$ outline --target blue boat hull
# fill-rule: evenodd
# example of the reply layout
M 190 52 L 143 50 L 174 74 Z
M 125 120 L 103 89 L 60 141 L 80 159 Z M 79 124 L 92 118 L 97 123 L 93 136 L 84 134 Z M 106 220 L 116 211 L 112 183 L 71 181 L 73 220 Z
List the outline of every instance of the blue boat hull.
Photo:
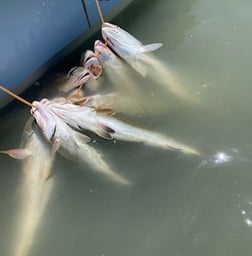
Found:
M 25 1 L 13 0 L 1 2 L 0 29 L 1 38 L 0 43 L 0 84 L 19 94 L 51 67 L 60 61 L 76 47 L 80 46 L 87 39 L 87 33 L 94 32 L 99 29 L 99 19 L 94 0 L 77 0 L 73 1 L 59 0 L 29 0 Z M 110 19 L 126 7 L 133 0 L 110 0 L 100 2 L 104 15 L 105 13 L 106 21 Z M 7 104 L 11 98 L 0 91 L 0 108 Z M 84 8 L 88 14 L 86 18 Z

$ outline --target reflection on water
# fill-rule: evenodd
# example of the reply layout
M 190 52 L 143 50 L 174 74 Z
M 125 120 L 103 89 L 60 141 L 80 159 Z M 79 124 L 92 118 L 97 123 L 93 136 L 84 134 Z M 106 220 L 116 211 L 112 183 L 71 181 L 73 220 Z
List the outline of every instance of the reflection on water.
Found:
M 117 23 L 145 43 L 160 42 L 166 44 L 154 54 L 163 62 L 198 103 L 194 104 L 169 93 L 164 93 L 151 79 L 151 86 L 146 88 L 147 79 L 138 79 L 139 86 L 145 86 L 146 93 L 149 97 L 149 103 L 163 101 L 162 111 L 149 115 L 148 110 L 140 115 L 127 117 L 139 125 L 168 135 L 200 150 L 203 154 L 199 157 L 157 150 L 140 144 L 112 141 L 105 143 L 100 139 L 94 140 L 94 147 L 103 152 L 106 160 L 112 164 L 113 168 L 133 181 L 133 185 L 125 188 L 114 184 L 91 172 L 88 167 L 71 163 L 58 156 L 53 167 L 54 188 L 33 241 L 30 255 L 89 255 L 94 256 L 119 255 L 123 256 L 134 255 L 250 255 L 251 247 L 252 217 L 251 154 L 252 150 L 251 133 L 251 55 L 250 50 L 252 38 L 250 32 L 252 2 L 244 0 L 238 2 L 233 0 L 229 1 L 228 12 L 226 3 L 218 1 L 195 0 L 171 1 L 160 0 L 156 1 L 139 1 L 134 9 L 124 17 L 118 18 Z M 12 246 L 16 233 L 20 197 L 18 193 L 21 171 L 21 163 L 0 154 L 0 228 L 0 255 L 12 255 Z M 17 104 L 1 112 L 0 143 L 2 149 L 18 147 L 23 127 L 29 115 L 27 107 Z

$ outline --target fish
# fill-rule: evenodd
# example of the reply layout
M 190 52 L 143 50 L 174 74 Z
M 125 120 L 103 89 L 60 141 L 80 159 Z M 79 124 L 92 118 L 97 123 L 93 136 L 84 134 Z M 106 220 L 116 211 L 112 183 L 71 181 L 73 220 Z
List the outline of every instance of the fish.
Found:
M 105 22 L 102 26 L 101 30 L 102 36 L 109 46 L 115 52 L 129 64 L 138 72 L 143 76 L 146 76 L 146 71 L 143 65 L 138 62 L 146 52 L 151 52 L 157 50 L 164 45 L 161 43 L 155 43 L 144 45 L 141 41 L 137 39 L 132 35 L 118 26 L 111 23 Z
M 88 130 L 92 132 L 105 139 L 111 140 L 112 139 L 135 142 L 141 142 L 147 145 L 163 149 L 183 152 L 183 153 L 199 155 L 199 151 L 195 149 L 166 136 L 143 128 L 136 127 L 125 122 L 119 120 L 110 115 L 99 114 L 96 110 L 85 106 L 81 106 L 70 104 L 63 104 L 55 103 L 48 101 L 47 103 L 50 110 L 56 114 L 61 119 L 75 129 L 80 131 L 84 130 Z
M 93 79 L 93 75 L 87 68 L 78 66 L 74 66 L 76 67 L 71 68 L 67 75 L 66 80 L 66 81 L 58 86 L 58 91 L 65 92 L 63 93 L 68 93 L 77 88 L 78 88 L 89 81 L 91 79 Z
M 11 248 L 13 251 L 10 255 L 17 256 L 28 256 L 31 248 L 36 238 L 36 233 L 42 221 L 42 217 L 44 213 L 54 186 L 54 179 L 50 178 L 52 174 L 52 168 L 55 156 L 51 151 L 50 145 L 45 141 L 40 132 L 39 128 L 32 117 L 30 117 L 27 122 L 24 129 L 20 148 L 9 150 L 2 152 L 16 159 L 22 159 L 22 175 L 17 187 L 19 196 L 21 201 L 18 207 L 18 214 L 16 224 L 16 234 L 12 236 L 14 237 Z
M 42 138 L 40 129 L 38 127 L 33 118 L 29 118 L 25 126 L 21 142 L 21 147 L 16 149 L 2 150 L 0 152 L 18 160 L 23 160 L 22 164 L 22 168 L 23 172 L 31 176 L 36 180 L 40 180 L 41 182 L 45 182 L 49 178 L 51 174 L 51 170 L 54 160 L 55 155 L 52 154 L 50 145 Z M 46 136 L 50 136 L 51 131 L 50 130 Z M 45 126 L 44 122 L 42 125 Z
M 148 76 L 157 83 L 167 90 L 176 95 L 191 102 L 196 102 L 196 98 L 187 91 L 181 84 L 178 78 L 171 69 L 156 57 L 149 53 L 159 48 L 164 44 L 160 43 L 156 43 L 147 45 L 143 45 L 139 40 L 135 38 L 130 34 L 116 25 L 109 23 L 105 22 L 102 28 L 102 35 L 104 39 L 108 44 L 116 53 L 133 67 L 137 71 L 144 77 Z
M 113 181 L 122 185 L 131 185 L 130 181 L 113 171 L 109 165 L 104 161 L 100 153 L 87 144 L 89 137 L 72 129 L 59 118 L 47 109 L 43 103 L 35 101 L 31 110 L 31 115 L 24 129 L 21 147 L 16 149 L 6 150 L 2 150 L 3 153 L 17 159 L 22 159 L 22 175 L 18 189 L 18 193 L 21 199 L 19 207 L 16 228 L 16 232 L 12 247 L 13 251 L 11 255 L 16 256 L 28 256 L 35 239 L 39 227 L 42 223 L 44 214 L 52 192 L 55 185 L 55 180 L 52 174 L 52 168 L 56 152 L 68 159 L 79 163 L 83 165 L 89 164 L 91 168 Z M 56 99 L 62 103 L 64 102 L 60 99 Z
M 101 64 L 100 61 L 97 56 L 94 52 L 90 50 L 87 50 L 82 54 L 81 59 L 81 63 L 83 67 L 91 71 L 94 77 L 94 79 L 97 79 L 102 76 L 102 73 L 103 69 Z
M 90 71 L 90 78 L 87 82 L 85 86 L 86 87 L 90 90 L 93 91 L 95 91 L 100 88 L 101 84 L 100 78 L 103 76 L 103 68 L 99 60 L 94 52 L 90 50 L 87 50 L 82 54 L 81 59 L 81 63 L 84 68 Z
M 95 54 L 97 55 L 100 62 L 103 67 L 105 75 L 108 77 L 111 83 L 116 91 L 117 95 L 114 99 L 112 108 L 119 112 L 123 112 L 129 114 L 142 114 L 146 112 L 145 106 L 148 105 L 143 96 L 140 92 L 134 78 L 133 79 L 132 74 L 127 66 L 109 47 L 100 40 L 95 40 L 94 46 Z
M 129 181 L 121 175 L 117 174 L 103 159 L 101 153 L 96 150 L 87 143 L 90 142 L 90 138 L 84 134 L 76 131 L 72 129 L 73 125 L 70 123 L 70 117 L 67 123 L 59 116 L 52 111 L 47 99 L 43 99 L 41 102 L 35 101 L 32 103 L 34 107 L 31 109 L 31 113 L 41 130 L 44 137 L 48 142 L 52 144 L 52 152 L 57 152 L 61 155 L 67 159 L 77 162 L 82 165 L 88 164 L 92 169 L 105 176 L 111 180 L 120 184 L 129 185 L 131 181 Z M 69 104 L 60 104 L 62 106 Z M 46 122 L 47 126 L 43 126 Z M 69 112 L 70 116 L 72 114 Z

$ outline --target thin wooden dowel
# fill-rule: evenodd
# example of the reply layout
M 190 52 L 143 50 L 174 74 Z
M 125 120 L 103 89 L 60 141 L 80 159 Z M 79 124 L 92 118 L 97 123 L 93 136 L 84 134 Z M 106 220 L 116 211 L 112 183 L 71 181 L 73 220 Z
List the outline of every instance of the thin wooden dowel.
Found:
M 30 107 L 35 107 L 31 104 L 33 103 L 31 103 L 26 100 L 22 98 L 16 94 L 10 91 L 1 85 L 0 86 L 0 90 L 13 97 L 23 103 Z
M 97 8 L 99 15 L 102 25 L 103 25 L 105 21 L 104 20 L 104 19 L 101 9 L 100 5 L 99 0 L 95 0 Z

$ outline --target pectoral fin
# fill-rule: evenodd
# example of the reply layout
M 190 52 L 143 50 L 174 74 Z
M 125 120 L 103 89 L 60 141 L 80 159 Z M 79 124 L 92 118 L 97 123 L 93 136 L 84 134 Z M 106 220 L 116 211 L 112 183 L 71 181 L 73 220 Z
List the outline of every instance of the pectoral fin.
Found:
M 141 52 L 149 52 L 154 51 L 158 49 L 164 45 L 161 43 L 152 43 L 154 44 L 150 44 L 141 46 Z
M 13 149 L 0 151 L 0 153 L 1 153 L 5 154 L 13 158 L 17 159 L 22 160 L 26 158 L 32 154 L 33 153 L 29 150 L 25 148 L 22 148 L 18 149 Z
M 85 142 L 86 143 L 90 142 L 91 139 L 89 139 L 91 138 L 86 135 L 79 133 L 76 132 L 78 140 L 82 141 L 80 142 Z
M 109 140 L 113 139 L 113 136 L 111 134 L 116 132 L 111 128 L 103 124 L 99 123 L 97 124 L 98 128 L 96 131 L 96 134 L 105 139 L 109 139 Z
M 58 138 L 56 138 L 52 143 L 52 153 L 55 154 L 58 150 L 59 149 L 61 144 L 61 140 Z

